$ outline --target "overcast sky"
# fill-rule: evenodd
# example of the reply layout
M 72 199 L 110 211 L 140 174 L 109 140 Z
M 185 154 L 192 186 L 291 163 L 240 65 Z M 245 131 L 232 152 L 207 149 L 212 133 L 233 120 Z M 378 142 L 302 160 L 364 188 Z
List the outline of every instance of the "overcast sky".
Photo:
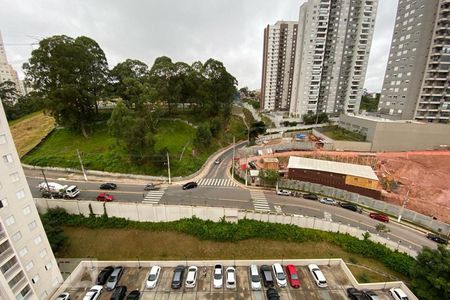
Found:
M 304 0 L 140 0 L 129 1 L 109 0 L 0 0 L 0 27 L 9 61 L 23 78 L 21 66 L 29 57 L 34 43 L 45 37 L 64 34 L 73 37 L 84 35 L 96 40 L 104 51 L 111 67 L 127 58 L 139 59 L 151 66 L 156 57 L 164 55 L 171 57 L 173 61 L 183 61 L 189 63 L 199 60 L 205 62 L 209 57 L 222 61 L 230 73 L 237 78 L 240 87 L 247 86 L 253 89 L 260 88 L 263 38 L 263 29 L 268 24 L 272 24 L 279 20 L 297 20 L 299 7 Z M 380 0 L 365 86 L 370 91 L 380 91 L 387 61 L 395 17 L 397 0 Z

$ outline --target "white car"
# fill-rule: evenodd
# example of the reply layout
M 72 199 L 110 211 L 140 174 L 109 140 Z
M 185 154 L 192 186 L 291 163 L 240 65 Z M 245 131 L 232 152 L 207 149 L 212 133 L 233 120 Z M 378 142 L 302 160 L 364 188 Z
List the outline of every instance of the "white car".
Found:
M 287 282 L 285 274 L 281 265 L 282 264 L 276 263 L 272 265 L 272 268 L 274 275 L 275 273 L 275 278 L 277 283 L 279 287 L 285 287 L 287 286 Z
M 149 274 L 149 275 L 147 279 L 146 286 L 148 289 L 152 289 L 156 287 L 160 275 L 161 269 L 162 268 L 158 266 L 154 266 L 150 269 Z
M 309 264 L 308 267 L 313 278 L 318 287 L 323 287 L 321 288 L 327 287 L 327 282 L 323 274 L 317 265 L 313 264 Z
M 392 297 L 396 300 L 408 300 L 408 298 L 404 291 L 402 289 L 398 288 L 391 288 L 389 291 Z
M 256 265 L 250 265 L 249 268 L 249 274 L 251 285 L 251 289 L 254 290 L 261 290 L 262 287 L 261 282 L 261 278 L 259 274 L 258 269 Z
M 186 288 L 195 288 L 197 279 L 198 268 L 195 266 L 190 266 L 188 269 L 188 274 L 187 272 L 186 280 L 185 284 Z
M 228 267 L 226 270 L 226 287 L 229 289 L 235 289 L 236 287 L 236 272 L 234 267 Z
M 222 288 L 223 284 L 223 266 L 220 264 L 216 264 L 214 267 L 214 272 L 213 277 L 214 275 L 213 283 L 213 287 L 216 288 Z
M 287 190 L 286 190 L 281 189 L 277 190 L 277 195 L 288 196 L 292 195 L 291 194 L 291 191 Z
M 321 198 L 319 201 L 324 204 L 333 205 L 337 205 L 337 201 L 331 198 L 323 197 L 325 198 Z
M 93 286 L 86 294 L 83 299 L 84 300 L 97 300 L 101 294 L 103 290 L 103 286 L 97 285 L 95 286 Z

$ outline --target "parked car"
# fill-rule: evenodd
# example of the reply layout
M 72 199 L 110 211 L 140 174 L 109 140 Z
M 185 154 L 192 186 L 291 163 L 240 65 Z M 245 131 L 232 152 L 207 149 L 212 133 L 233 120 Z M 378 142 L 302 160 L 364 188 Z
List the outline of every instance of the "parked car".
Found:
M 379 298 L 377 294 L 373 291 L 372 290 L 368 290 L 366 291 L 365 292 L 365 293 L 367 300 L 379 300 Z
M 63 293 L 59 295 L 55 300 L 70 300 L 70 294 L 68 293 Z
M 304 194 L 303 197 L 305 199 L 314 200 L 318 200 L 318 196 L 316 194 L 312 193 L 307 193 L 309 194 Z
M 100 193 L 96 198 L 97 201 L 108 202 L 114 201 L 113 200 L 113 196 L 105 193 Z
M 260 270 L 264 285 L 266 288 L 275 286 L 274 285 L 274 283 L 272 275 L 271 268 L 267 265 L 262 265 L 260 268 Z
M 221 163 L 222 159 L 221 158 L 217 158 L 214 163 L 217 165 L 219 165 Z
M 254 170 L 258 169 L 257 168 L 256 164 L 252 161 L 248 162 L 249 167 Z
M 127 291 L 127 287 L 125 286 L 117 286 L 112 294 L 112 295 L 110 299 L 113 300 L 123 300 L 125 298 Z
M 223 284 L 223 267 L 221 264 L 217 264 L 214 266 L 213 283 L 213 287 L 216 288 L 222 288 Z
M 291 264 L 286 266 L 286 271 L 287 277 L 292 288 L 299 288 L 300 286 L 300 282 L 298 274 L 296 269 L 294 265 Z
M 291 195 L 291 191 L 280 189 L 276 191 L 277 195 L 285 196 L 289 196 Z
M 319 200 L 320 202 L 321 203 L 329 205 L 337 205 L 337 204 L 336 200 L 331 198 L 325 197 L 324 197 Z
M 361 291 L 355 288 L 347 288 L 347 296 L 352 300 L 363 300 L 367 299 L 363 291 Z
M 275 288 L 271 287 L 269 288 L 268 288 L 266 293 L 267 297 L 268 300 L 279 300 L 280 298 L 280 297 L 277 290 Z
M 115 269 L 111 266 L 107 266 L 109 267 L 106 267 L 101 271 L 97 277 L 96 284 L 97 285 L 104 285 L 113 271 Z
M 185 270 L 184 266 L 180 265 L 176 266 L 173 273 L 171 286 L 173 289 L 177 289 L 181 288 L 183 280 L 184 270 Z
M 234 267 L 228 267 L 226 270 L 226 288 L 231 289 L 235 289 L 236 287 L 236 271 Z
M 195 288 L 197 279 L 198 268 L 195 266 L 190 266 L 188 269 L 188 271 L 185 284 L 186 288 Z
M 327 282 L 323 274 L 317 265 L 313 264 L 309 264 L 308 267 L 313 278 L 317 286 L 322 288 L 327 287 Z
M 97 300 L 101 294 L 103 290 L 103 286 L 99 285 L 95 285 L 89 290 L 83 298 L 83 300 Z
M 152 289 L 156 287 L 160 275 L 161 269 L 162 268 L 158 266 L 154 266 L 150 269 L 146 284 L 146 286 L 148 289 Z
M 286 287 L 287 283 L 286 277 L 283 269 L 281 265 L 282 264 L 276 263 L 272 265 L 272 269 L 275 276 L 275 279 L 279 287 Z
M 115 190 L 117 188 L 117 184 L 113 183 L 104 183 L 100 185 L 100 189 L 107 190 Z
M 140 294 L 141 294 L 139 290 L 133 290 L 127 297 L 126 299 L 129 300 L 138 300 L 140 296 Z
M 389 217 L 386 215 L 381 214 L 377 213 L 369 213 L 369 217 L 377 220 L 383 222 L 388 223 L 389 221 Z
M 144 189 L 145 191 L 158 190 L 159 188 L 152 183 L 149 183 L 145 185 Z
M 443 244 L 448 244 L 448 239 L 444 237 L 437 235 L 433 233 L 429 233 L 425 236 L 429 239 L 438 243 Z
M 106 289 L 108 290 L 112 290 L 115 288 L 119 281 L 123 273 L 124 268 L 121 266 L 117 266 L 119 267 L 115 267 L 108 280 L 106 285 Z
M 339 205 L 343 208 L 350 210 L 355 212 L 358 211 L 358 207 L 356 205 L 346 202 L 341 202 Z
M 195 182 L 189 182 L 185 184 L 184 184 L 182 188 L 184 190 L 195 188 L 199 185 Z
M 408 298 L 407 296 L 402 289 L 398 288 L 391 288 L 389 291 L 392 297 L 396 300 L 408 300 Z
M 254 290 L 261 290 L 262 286 L 261 285 L 261 278 L 259 274 L 257 266 L 253 264 L 249 266 L 249 272 L 248 272 L 250 279 L 249 277 L 251 284 L 251 289 Z

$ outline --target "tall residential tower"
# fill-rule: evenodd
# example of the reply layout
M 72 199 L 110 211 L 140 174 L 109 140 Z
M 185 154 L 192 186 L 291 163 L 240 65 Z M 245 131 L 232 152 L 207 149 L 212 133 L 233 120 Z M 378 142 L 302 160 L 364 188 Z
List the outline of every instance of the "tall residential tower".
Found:
M 2 37 L 0 31 L 0 83 L 7 81 L 11 81 L 15 83 L 17 92 L 22 95 L 25 95 L 25 89 L 23 83 L 19 78 L 16 69 L 15 71 L 11 64 L 9 64 L 7 58 Z

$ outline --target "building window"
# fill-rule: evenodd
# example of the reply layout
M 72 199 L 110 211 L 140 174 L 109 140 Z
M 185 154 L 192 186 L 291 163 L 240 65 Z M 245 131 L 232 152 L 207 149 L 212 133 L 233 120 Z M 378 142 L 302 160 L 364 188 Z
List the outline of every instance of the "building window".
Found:
M 0 135 L 0 145 L 6 144 L 6 136 L 7 135 L 4 134 Z
M 33 261 L 31 261 L 27 264 L 26 264 L 25 268 L 28 272 L 29 271 L 34 267 L 34 265 Z
M 36 275 L 32 278 L 32 283 L 35 284 L 40 280 L 40 276 L 38 274 Z
M 30 206 L 27 206 L 23 208 L 23 213 L 25 216 L 30 214 L 31 213 L 31 209 Z
M 33 221 L 29 223 L 28 226 L 29 230 L 31 231 L 37 227 L 37 225 L 36 221 Z
M 12 163 L 13 161 L 12 155 L 10 154 L 5 154 L 7 155 L 3 155 L 3 161 L 6 163 Z
M 44 249 L 39 253 L 41 254 L 39 254 L 41 258 L 45 257 L 47 255 L 47 251 L 48 250 Z
M 15 173 L 10 174 L 10 178 L 13 183 L 18 182 L 20 178 L 19 179 L 19 175 L 18 172 L 13 172 Z
M 47 271 L 51 269 L 52 267 L 52 263 L 50 262 L 45 265 L 45 270 L 47 270 Z
M 10 216 L 5 219 L 5 225 L 8 226 L 9 226 L 15 223 L 14 215 L 13 217 L 12 215 Z
M 8 203 L 6 198 L 2 199 L 0 201 L 0 208 L 2 208 L 8 206 Z
M 38 236 L 34 239 L 34 243 L 37 245 L 39 245 L 42 241 L 42 239 L 40 235 Z
M 16 196 L 18 200 L 20 200 L 24 198 L 25 198 L 25 191 L 22 189 L 20 190 L 17 192 L 16 191 Z
M 28 253 L 28 251 L 27 247 L 22 248 L 19 252 L 19 254 L 22 258 L 23 257 Z
M 16 232 L 12 237 L 12 240 L 15 242 L 19 241 L 22 237 L 22 235 L 20 231 Z

